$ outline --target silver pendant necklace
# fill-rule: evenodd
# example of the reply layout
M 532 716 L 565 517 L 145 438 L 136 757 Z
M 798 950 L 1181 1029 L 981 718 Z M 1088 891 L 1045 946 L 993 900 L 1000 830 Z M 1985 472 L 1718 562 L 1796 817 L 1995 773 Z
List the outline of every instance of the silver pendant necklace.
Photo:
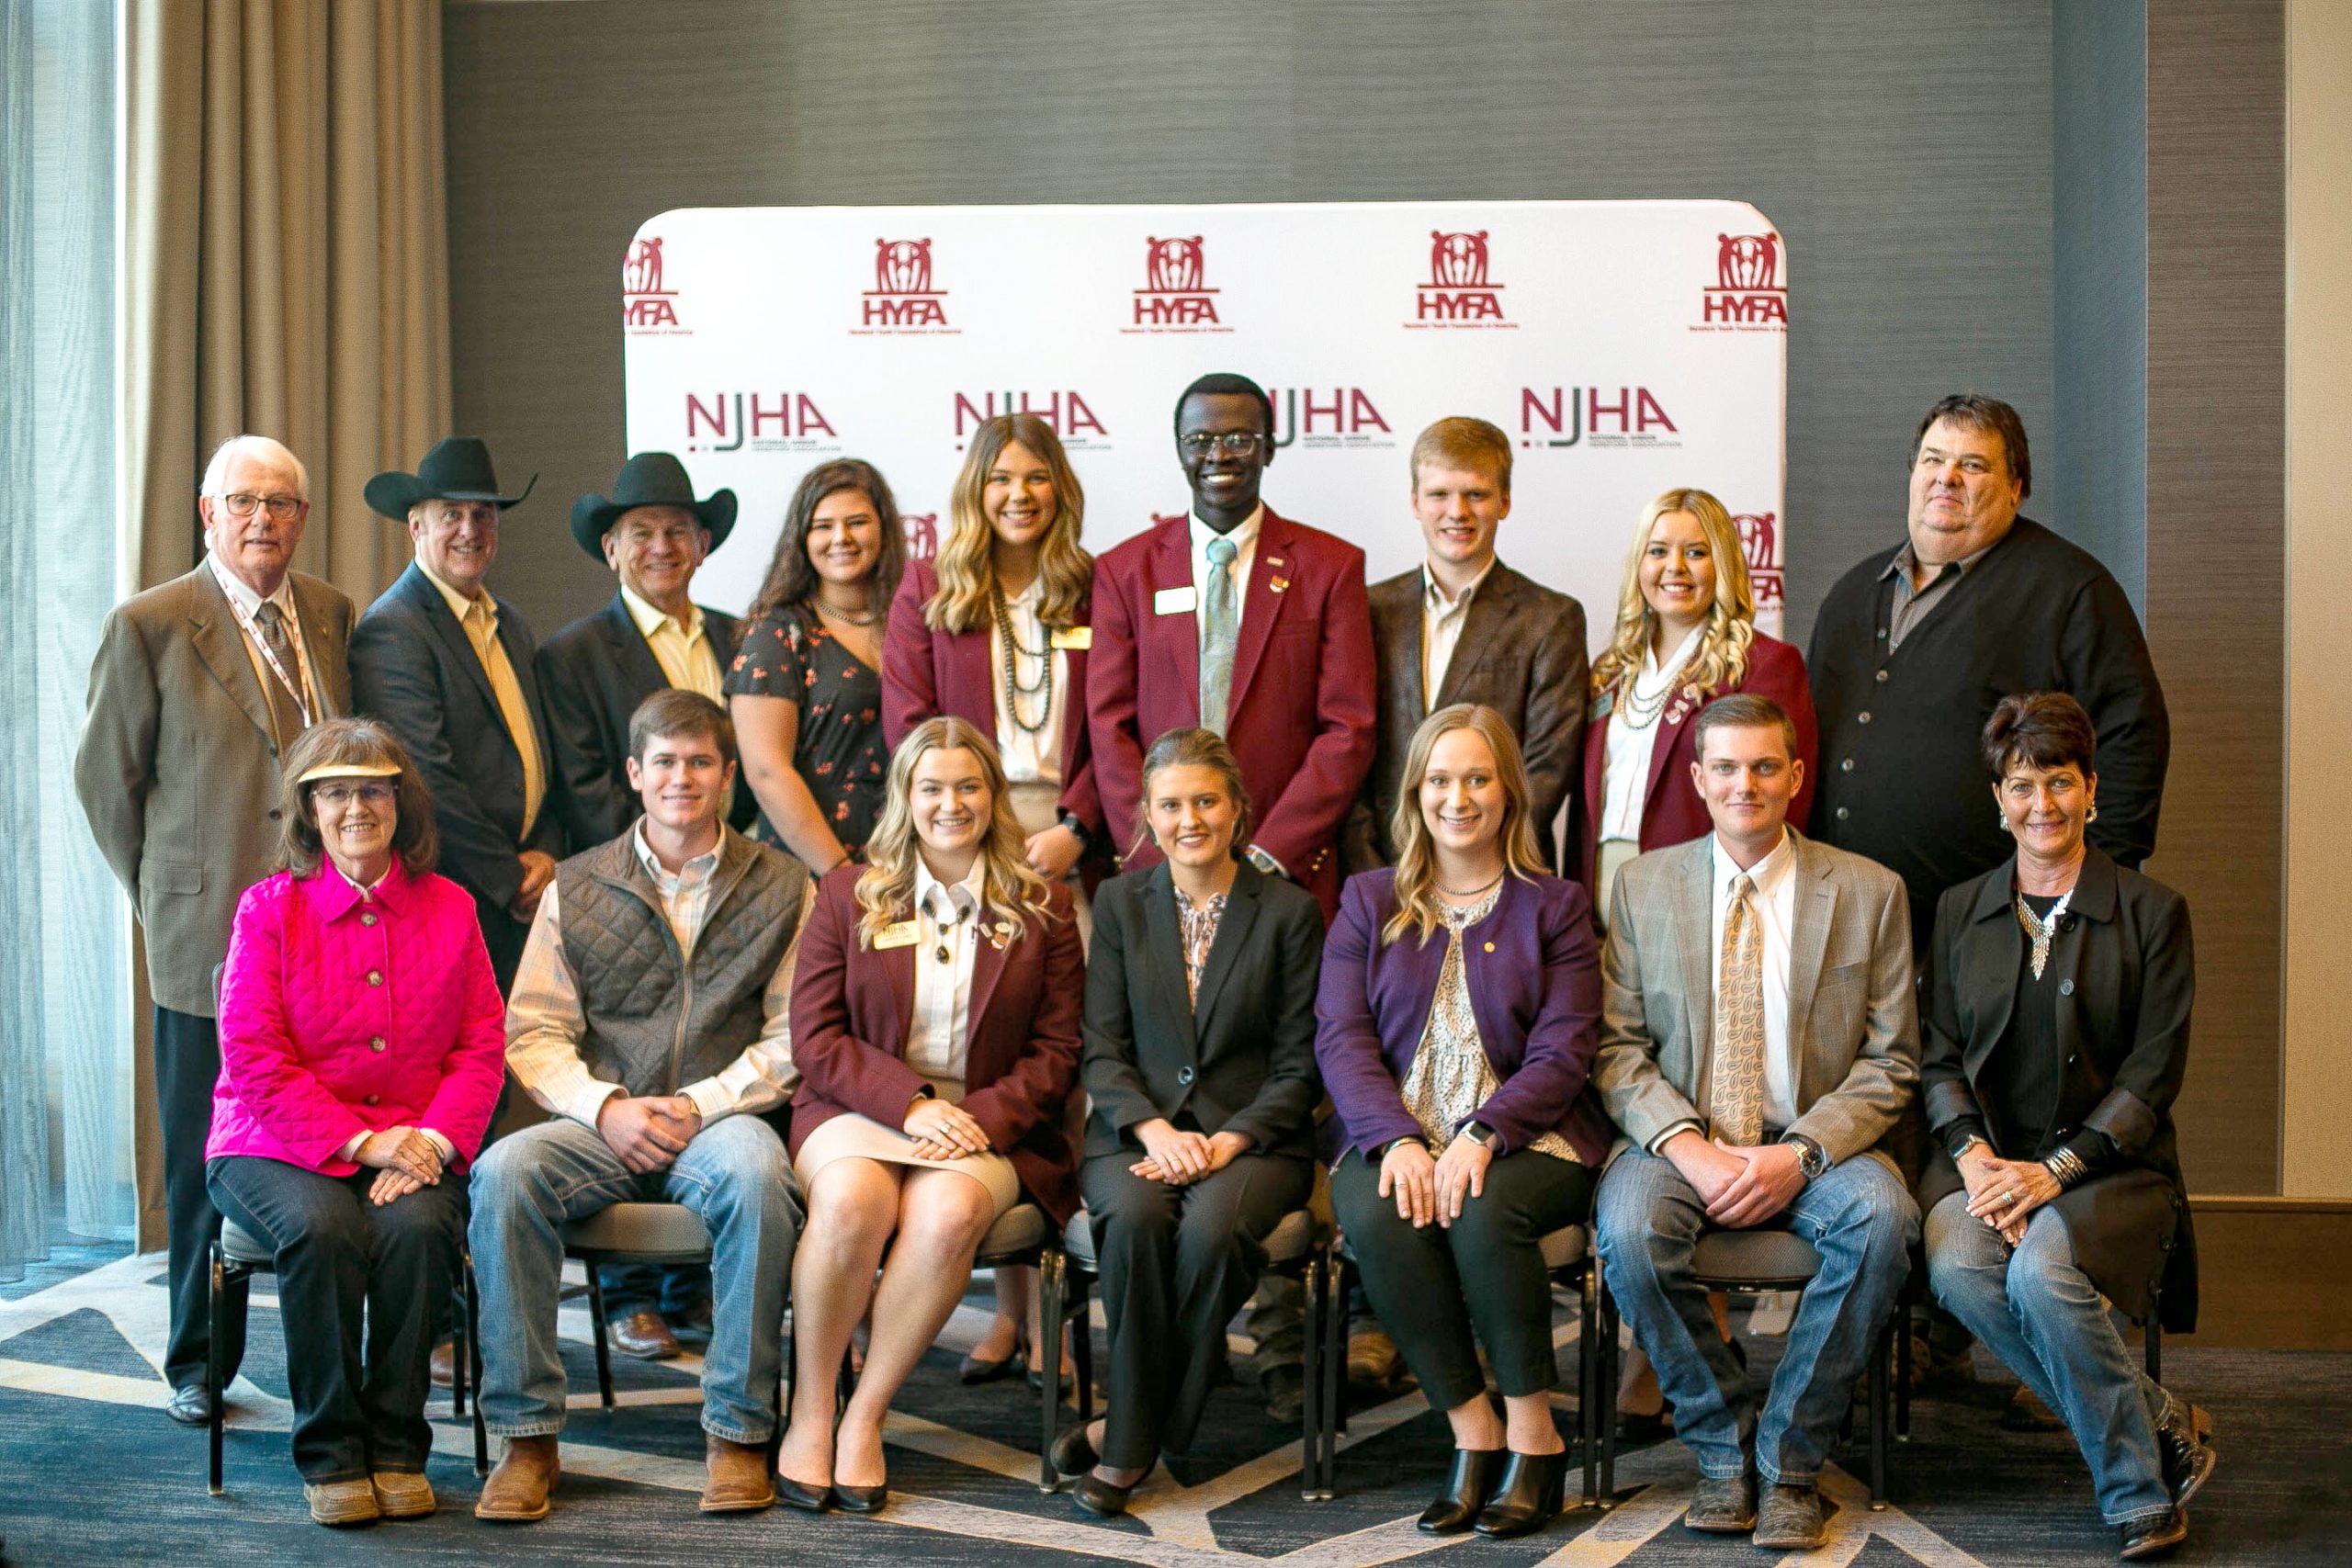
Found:
M 2071 886 L 2053 905 L 2046 917 L 2037 916 L 2020 890 L 2014 894 L 2014 905 L 2018 919 L 2031 942 L 2030 965 L 2034 978 L 2038 981 L 2043 976 L 2049 959 L 2052 939 L 2074 891 Z

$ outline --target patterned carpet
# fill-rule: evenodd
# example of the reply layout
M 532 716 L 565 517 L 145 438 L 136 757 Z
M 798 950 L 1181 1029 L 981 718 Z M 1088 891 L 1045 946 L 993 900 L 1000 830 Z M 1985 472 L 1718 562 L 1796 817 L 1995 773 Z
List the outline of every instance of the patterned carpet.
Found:
M 1690 1536 L 1678 1523 L 1695 1471 L 1672 1441 L 1623 1456 L 1615 1510 L 1567 1515 L 1543 1534 L 1514 1543 L 1421 1538 L 1410 1522 L 1434 1487 L 1446 1446 L 1442 1422 L 1412 1393 L 1356 1413 L 1339 1459 L 1340 1499 L 1309 1505 L 1297 1498 L 1297 1439 L 1261 1415 L 1246 1358 L 1214 1403 L 1199 1451 L 1172 1462 L 1140 1490 L 1128 1520 L 1100 1522 L 1035 1488 L 1036 1395 L 1012 1382 L 968 1389 L 956 1380 L 956 1359 L 984 1323 L 988 1287 L 981 1283 L 904 1394 L 892 1434 L 892 1506 L 879 1518 L 768 1513 L 706 1520 L 693 1507 L 702 1480 L 695 1362 L 618 1365 L 622 1409 L 598 1412 L 583 1312 L 563 1316 L 574 1404 L 557 1514 L 541 1526 L 494 1529 L 471 1519 L 470 1431 L 438 1403 L 437 1517 L 334 1532 L 310 1524 L 287 1453 L 282 1344 L 266 1278 L 255 1281 L 250 1358 L 227 1440 L 227 1495 L 206 1495 L 203 1434 L 165 1421 L 153 1362 L 163 1340 L 164 1297 L 158 1257 L 104 1258 L 103 1252 L 51 1265 L 0 1299 L 0 1529 L 9 1563 L 323 1563 L 559 1562 L 572 1565 L 775 1561 L 801 1563 L 1017 1565 L 1091 1560 L 1176 1568 L 1349 1568 L 1441 1552 L 1467 1552 L 1492 1567 L 1771 1563 L 1742 1540 Z M 1858 1482 L 1834 1472 L 1826 1484 L 1840 1505 L 1827 1549 L 1779 1561 L 1809 1565 L 2085 1564 L 2114 1562 L 2114 1538 L 2091 1509 L 2087 1476 L 2064 1435 L 2012 1437 L 1994 1425 L 2009 1386 L 1987 1363 L 1982 1384 L 1915 1404 L 1914 1440 L 1895 1450 L 1894 1506 L 1873 1514 Z M 2343 1432 L 2352 1396 L 2352 1357 L 2176 1348 L 2167 1353 L 2171 1380 L 2214 1413 L 2223 1463 L 2194 1510 L 2195 1532 L 2180 1563 L 2338 1565 L 2352 1561 L 2352 1449 Z M 1754 1346 L 1759 1370 L 1777 1348 L 1765 1339 Z

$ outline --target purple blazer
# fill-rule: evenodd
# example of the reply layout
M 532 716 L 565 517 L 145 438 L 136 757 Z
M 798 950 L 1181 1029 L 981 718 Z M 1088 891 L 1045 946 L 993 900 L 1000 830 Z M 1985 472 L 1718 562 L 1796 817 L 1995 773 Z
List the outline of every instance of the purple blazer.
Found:
M 1465 978 L 1482 1044 L 1501 1084 L 1476 1118 L 1495 1128 L 1498 1155 L 1521 1148 L 1543 1132 L 1558 1131 L 1597 1173 L 1611 1145 L 1612 1128 L 1588 1078 L 1597 1050 L 1601 980 L 1586 892 L 1574 883 L 1541 874 L 1529 881 L 1510 877 L 1493 912 L 1464 933 Z M 1317 1058 L 1340 1128 L 1334 1156 L 1423 1133 L 1402 1101 L 1400 1087 L 1427 1026 L 1446 951 L 1442 929 L 1425 946 L 1409 934 L 1384 947 L 1379 931 L 1395 911 L 1394 869 L 1379 869 L 1349 879 L 1325 944 L 1317 1002 Z

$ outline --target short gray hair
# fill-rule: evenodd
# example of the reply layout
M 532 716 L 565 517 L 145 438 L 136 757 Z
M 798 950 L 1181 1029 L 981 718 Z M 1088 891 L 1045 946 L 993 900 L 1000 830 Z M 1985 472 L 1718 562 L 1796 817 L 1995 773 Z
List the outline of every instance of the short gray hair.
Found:
M 310 500 L 307 468 L 292 451 L 273 438 L 250 433 L 232 435 L 217 446 L 209 459 L 199 489 L 199 495 L 218 499 L 225 494 L 226 476 L 231 464 L 241 456 L 251 456 L 281 461 L 293 468 L 300 499 Z

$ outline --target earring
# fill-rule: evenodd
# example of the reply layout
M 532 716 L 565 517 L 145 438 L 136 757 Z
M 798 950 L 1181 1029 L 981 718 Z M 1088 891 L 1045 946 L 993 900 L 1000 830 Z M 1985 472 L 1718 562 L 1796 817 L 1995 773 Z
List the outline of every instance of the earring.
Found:
M 2086 811 L 2086 823 L 2097 820 L 2098 813 L 2095 801 Z
M 1996 824 L 2000 830 L 2006 833 L 2013 832 L 2005 812 L 1996 808 Z

